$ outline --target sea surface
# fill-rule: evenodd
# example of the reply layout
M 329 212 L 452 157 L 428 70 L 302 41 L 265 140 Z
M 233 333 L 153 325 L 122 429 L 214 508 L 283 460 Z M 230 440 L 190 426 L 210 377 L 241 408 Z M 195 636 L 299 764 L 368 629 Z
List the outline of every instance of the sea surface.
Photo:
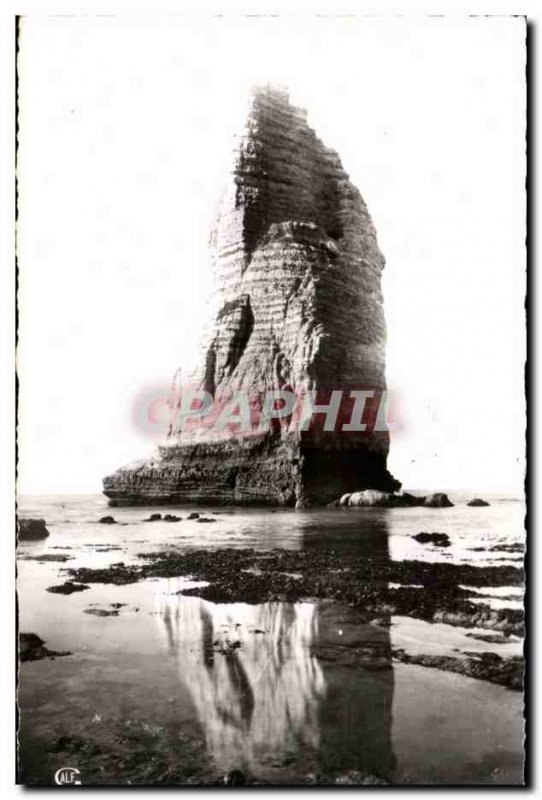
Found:
M 194 578 L 149 579 L 128 585 L 92 584 L 89 590 L 67 596 L 46 591 L 68 579 L 66 568 L 138 563 L 140 553 L 187 548 L 333 549 L 340 554 L 387 548 L 390 560 L 436 561 L 485 566 L 521 566 L 522 554 L 510 551 L 510 545 L 524 545 L 524 504 L 519 499 L 482 493 L 491 506 L 473 509 L 465 504 L 476 495 L 449 492 L 454 508 L 284 510 L 200 507 L 195 510 L 217 520 L 212 526 L 185 519 L 194 508 L 108 508 L 104 496 L 21 496 L 18 501 L 20 517 L 45 518 L 50 537 L 18 545 L 19 631 L 37 633 L 52 651 L 69 651 L 73 655 L 23 663 L 19 672 L 20 748 L 20 781 L 52 784 L 56 770 L 66 767 L 80 768 L 82 783 L 214 782 L 236 770 L 255 781 L 278 784 L 315 783 L 320 775 L 349 775 L 358 772 L 397 784 L 521 784 L 523 763 L 523 698 L 519 692 L 457 674 L 400 662 L 361 666 L 353 651 L 375 642 L 416 653 L 496 652 L 504 656 L 522 653 L 522 640 L 511 635 L 505 643 L 491 644 L 474 639 L 459 627 L 392 615 L 382 627 L 361 621 L 353 610 L 327 601 L 219 604 L 179 594 Z M 479 588 L 480 601 L 495 607 L 522 608 L 523 596 L 517 585 Z M 422 531 L 448 533 L 451 547 L 418 544 L 411 536 Z M 180 523 L 144 521 L 152 513 L 169 513 L 184 517 Z M 68 555 L 65 563 L 30 560 L 27 556 Z M 113 608 L 120 603 L 118 616 L 95 616 L 91 609 Z M 234 658 L 220 656 L 220 645 L 235 646 Z M 110 527 L 97 521 L 108 513 L 118 522 Z M 209 641 L 217 652 L 209 658 Z

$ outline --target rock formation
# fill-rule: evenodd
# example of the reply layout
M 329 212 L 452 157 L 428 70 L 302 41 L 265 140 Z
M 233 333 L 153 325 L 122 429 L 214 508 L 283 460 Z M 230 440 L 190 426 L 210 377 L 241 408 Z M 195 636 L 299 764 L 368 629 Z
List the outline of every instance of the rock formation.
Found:
M 430 543 L 442 547 L 448 547 L 451 545 L 450 538 L 447 533 L 431 532 L 433 533 L 425 532 L 421 532 L 411 537 L 422 544 L 426 544 Z
M 385 389 L 385 327 L 380 278 L 384 263 L 372 221 L 359 191 L 350 182 L 337 154 L 324 146 L 307 123 L 306 112 L 291 105 L 287 91 L 269 86 L 253 91 L 245 130 L 238 139 L 230 184 L 223 197 L 211 242 L 216 288 L 216 313 L 205 338 L 200 367 L 190 381 L 190 387 L 207 392 L 218 411 L 240 393 L 249 398 L 250 414 L 261 412 L 268 392 L 285 390 L 300 398 L 314 391 L 317 404 L 329 402 L 332 391 L 370 390 L 378 397 Z M 386 430 L 344 433 L 336 427 L 329 432 L 314 422 L 304 431 L 296 414 L 273 420 L 268 430 L 244 431 L 232 424 L 217 432 L 211 411 L 207 420 L 190 420 L 178 429 L 179 397 L 174 404 L 170 433 L 155 458 L 121 469 L 104 480 L 104 491 L 112 504 L 191 502 L 254 503 L 298 506 L 324 504 L 345 492 L 369 488 L 392 492 L 400 487 L 385 468 L 390 439 Z M 367 418 L 376 416 L 376 407 L 367 399 Z
M 435 508 L 448 508 L 454 505 L 445 493 L 438 493 L 427 496 L 415 496 L 406 492 L 389 492 L 370 489 L 363 490 L 345 494 L 330 503 L 329 507 L 377 507 L 381 508 L 414 507 L 421 506 Z
M 19 658 L 20 662 L 40 660 L 44 658 L 55 658 L 60 656 L 73 655 L 68 651 L 56 651 L 50 650 L 45 646 L 45 642 L 37 635 L 33 633 L 24 633 L 19 633 Z
M 455 506 L 449 499 L 445 493 L 438 492 L 430 495 L 425 498 L 423 505 L 427 507 L 436 508 L 447 508 Z
M 49 532 L 46 527 L 46 522 L 42 519 L 28 519 L 18 518 L 18 541 L 31 541 L 43 539 L 49 537 Z

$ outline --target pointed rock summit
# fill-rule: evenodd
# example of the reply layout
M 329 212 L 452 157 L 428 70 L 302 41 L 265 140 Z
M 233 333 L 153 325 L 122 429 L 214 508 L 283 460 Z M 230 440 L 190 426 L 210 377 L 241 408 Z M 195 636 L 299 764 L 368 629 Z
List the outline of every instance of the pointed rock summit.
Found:
M 307 123 L 307 112 L 292 105 L 285 89 L 267 86 L 253 90 L 246 127 L 237 141 L 231 175 L 211 238 L 211 254 L 214 267 L 217 309 L 205 337 L 200 366 L 184 387 L 178 380 L 172 401 L 172 422 L 168 436 L 154 459 L 121 469 L 104 480 L 104 491 L 112 504 L 219 503 L 250 503 L 295 506 L 324 504 L 344 493 L 366 488 L 392 492 L 401 486 L 386 469 L 390 435 L 376 421 L 385 384 L 385 325 L 380 277 L 385 261 L 378 247 L 375 229 L 359 191 L 351 183 L 336 152 L 324 146 Z M 364 425 L 354 423 L 356 395 L 367 392 L 356 408 L 364 408 Z M 317 413 L 319 405 L 329 408 L 328 417 Z

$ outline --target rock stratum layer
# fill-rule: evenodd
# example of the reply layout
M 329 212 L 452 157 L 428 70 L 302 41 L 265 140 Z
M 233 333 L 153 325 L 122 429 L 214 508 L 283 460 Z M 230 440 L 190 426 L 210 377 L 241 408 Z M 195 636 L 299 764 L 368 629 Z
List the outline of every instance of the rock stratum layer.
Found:
M 285 90 L 265 86 L 253 92 L 246 126 L 236 145 L 231 182 L 223 197 L 210 244 L 215 275 L 217 311 L 205 337 L 201 363 L 189 384 L 208 393 L 220 408 L 238 391 L 250 398 L 251 408 L 260 406 L 267 391 L 288 390 L 298 397 L 314 391 L 320 403 L 333 390 L 358 389 L 385 390 L 385 325 L 380 277 L 385 262 L 377 243 L 375 229 L 359 191 L 351 183 L 336 152 L 325 147 L 307 123 L 306 112 L 293 106 Z M 104 480 L 104 491 L 112 504 L 162 504 L 179 502 L 250 503 L 295 506 L 324 504 L 342 494 L 366 488 L 393 491 L 400 487 L 385 468 L 390 441 L 387 431 L 346 434 L 339 430 L 323 431 L 320 425 L 303 431 L 293 417 L 274 421 L 268 432 L 240 432 L 231 425 L 219 434 L 202 424 L 177 430 L 175 416 L 167 439 L 153 459 L 120 469 Z

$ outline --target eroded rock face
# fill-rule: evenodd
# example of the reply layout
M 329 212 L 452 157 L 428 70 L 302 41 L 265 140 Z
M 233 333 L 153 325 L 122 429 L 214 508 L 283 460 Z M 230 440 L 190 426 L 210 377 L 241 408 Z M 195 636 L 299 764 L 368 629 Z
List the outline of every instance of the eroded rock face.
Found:
M 377 244 L 375 229 L 359 191 L 350 182 L 337 154 L 324 146 L 307 123 L 306 112 L 291 105 L 286 91 L 266 86 L 253 94 L 245 130 L 238 140 L 230 184 L 223 197 L 211 244 L 215 275 L 217 309 L 205 339 L 200 366 L 190 385 L 209 394 L 219 409 L 240 391 L 249 398 L 251 412 L 262 407 L 267 391 L 285 390 L 299 397 L 315 391 L 319 402 L 328 402 L 332 390 L 374 390 L 377 399 L 385 388 L 385 327 L 380 280 L 384 261 Z M 347 433 L 315 426 L 302 431 L 295 416 L 274 421 L 267 432 L 243 432 L 231 425 L 219 433 L 204 422 L 178 430 L 176 407 L 168 439 L 155 459 L 119 470 L 104 480 L 104 490 L 112 504 L 187 502 L 256 503 L 300 506 L 325 503 L 346 492 L 369 488 L 392 492 L 400 487 L 386 469 L 389 440 L 387 431 Z M 369 399 L 366 413 L 377 414 Z

